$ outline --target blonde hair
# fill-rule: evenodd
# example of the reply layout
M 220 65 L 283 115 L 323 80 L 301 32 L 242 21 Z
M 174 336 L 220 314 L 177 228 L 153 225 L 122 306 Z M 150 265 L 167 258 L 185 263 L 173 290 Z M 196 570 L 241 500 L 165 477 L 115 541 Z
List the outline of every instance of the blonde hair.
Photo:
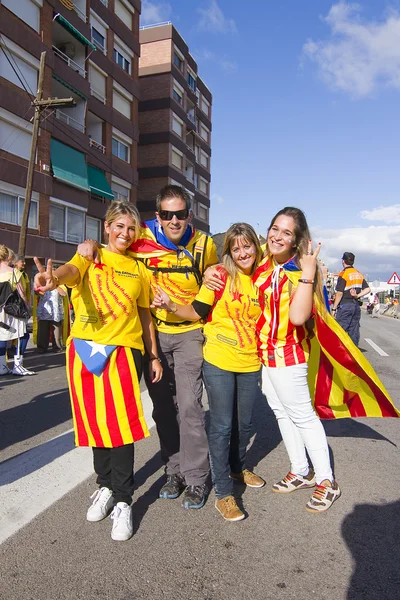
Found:
M 106 213 L 105 218 L 107 225 L 109 225 L 116 220 L 122 215 L 127 215 L 131 217 L 134 222 L 135 232 L 134 241 L 136 241 L 140 235 L 141 221 L 139 213 L 136 207 L 132 204 L 128 202 L 124 201 L 115 200 L 111 202 L 111 203 Z
M 11 249 L 6 246 L 2 244 L 0 244 L 0 261 L 10 262 L 15 258 L 15 254 L 14 253 Z
M 233 245 L 237 239 L 241 239 L 246 242 L 254 244 L 256 251 L 256 258 L 251 271 L 251 276 L 254 273 L 263 255 L 259 239 L 255 231 L 252 226 L 246 223 L 234 223 L 227 231 L 225 235 L 223 249 L 222 262 L 224 267 L 231 279 L 230 288 L 231 293 L 237 290 L 240 290 L 240 280 L 239 276 L 240 270 L 233 259 L 231 250 Z

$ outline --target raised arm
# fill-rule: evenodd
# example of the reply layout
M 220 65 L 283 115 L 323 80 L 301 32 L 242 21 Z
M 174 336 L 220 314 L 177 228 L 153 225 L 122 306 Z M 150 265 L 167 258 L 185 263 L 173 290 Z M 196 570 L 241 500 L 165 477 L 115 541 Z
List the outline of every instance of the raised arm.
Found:
M 312 248 L 312 243 L 310 239 L 307 253 L 300 258 L 300 263 L 302 270 L 302 275 L 299 281 L 299 284 L 295 291 L 295 293 L 289 309 L 289 320 L 296 326 L 301 326 L 309 319 L 312 313 L 313 305 L 313 293 L 314 287 L 313 283 L 317 267 L 317 260 L 321 245 L 319 244 L 314 252 Z
M 38 273 L 35 275 L 34 282 L 34 287 L 35 291 L 44 292 L 56 289 L 58 286 L 63 284 L 72 287 L 80 283 L 80 274 L 78 268 L 71 264 L 62 265 L 53 271 L 51 259 L 48 259 L 46 269 L 41 263 L 37 257 L 34 257 L 35 264 L 38 269 Z

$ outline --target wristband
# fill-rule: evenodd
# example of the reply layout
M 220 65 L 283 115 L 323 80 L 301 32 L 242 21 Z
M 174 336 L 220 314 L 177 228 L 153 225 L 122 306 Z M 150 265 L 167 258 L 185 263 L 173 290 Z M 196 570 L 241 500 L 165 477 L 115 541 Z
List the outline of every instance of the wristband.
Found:
M 53 275 L 53 279 L 55 280 L 57 288 L 60 285 L 58 276 L 54 274 Z
M 158 357 L 153 357 L 148 360 L 151 362 L 155 360 L 159 361 L 161 364 L 161 359 Z
M 173 303 L 174 307 L 174 308 L 175 309 L 171 308 L 167 311 L 170 313 L 174 313 L 173 314 L 177 312 L 177 307 L 176 303 Z
M 302 283 L 309 284 L 313 284 L 314 282 L 314 280 L 312 279 L 308 279 L 300 278 L 298 281 Z

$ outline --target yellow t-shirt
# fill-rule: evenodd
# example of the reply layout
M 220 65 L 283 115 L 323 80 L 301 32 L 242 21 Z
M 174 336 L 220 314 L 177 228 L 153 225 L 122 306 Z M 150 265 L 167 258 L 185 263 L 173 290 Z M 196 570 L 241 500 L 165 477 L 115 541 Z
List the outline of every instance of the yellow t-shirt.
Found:
M 158 257 L 151 257 L 143 259 L 143 263 L 146 267 L 150 288 L 150 304 L 159 286 L 169 295 L 171 299 L 179 304 L 191 304 L 199 291 L 201 283 L 192 272 L 185 272 L 185 268 L 193 268 L 192 260 L 183 252 L 172 251 Z M 178 334 L 197 329 L 203 326 L 202 322 L 185 321 L 163 309 L 151 309 L 155 327 L 160 333 L 167 333 Z M 203 266 L 200 267 L 202 275 L 206 268 L 218 262 L 215 242 L 209 237 L 205 246 Z M 196 253 L 196 244 L 200 244 L 200 235 L 195 236 L 185 247 L 194 257 Z
M 260 368 L 260 359 L 257 352 L 256 323 L 261 313 L 258 301 L 258 291 L 253 285 L 251 277 L 240 273 L 240 291 L 230 292 L 230 277 L 227 278 L 226 285 L 221 297 L 216 303 L 204 327 L 205 343 L 203 353 L 205 360 L 221 369 L 233 372 L 254 372 Z M 216 298 L 214 292 L 202 286 L 194 301 L 196 301 L 213 306 Z
M 144 347 L 142 339 L 142 328 L 137 309 L 138 306 L 145 308 L 149 308 L 149 288 L 144 266 L 131 257 L 114 253 L 102 248 L 98 252 L 100 264 L 95 264 L 76 254 L 69 263 L 78 268 L 82 279 L 79 284 L 72 289 L 71 300 L 74 308 L 75 318 L 69 339 L 76 338 L 93 341 L 102 344 L 107 344 L 135 348 L 144 351 Z

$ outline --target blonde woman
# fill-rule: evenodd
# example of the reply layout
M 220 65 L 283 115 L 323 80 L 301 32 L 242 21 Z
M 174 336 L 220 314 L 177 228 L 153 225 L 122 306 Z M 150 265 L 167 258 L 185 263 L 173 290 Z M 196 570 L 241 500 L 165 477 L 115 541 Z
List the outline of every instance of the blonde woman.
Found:
M 93 446 L 94 467 L 99 487 L 92 496 L 93 501 L 87 512 L 87 520 L 92 522 L 104 519 L 112 509 L 111 517 L 113 521 L 111 536 L 113 540 L 124 541 L 132 537 L 133 529 L 131 505 L 133 490 L 134 443 L 149 435 L 142 411 L 139 381 L 141 376 L 144 345 L 150 357 L 151 378 L 155 383 L 161 379 L 162 374 L 149 307 L 149 287 L 144 267 L 125 252 L 137 238 L 140 228 L 139 214 L 132 204 L 114 200 L 106 213 L 104 229 L 108 239 L 107 246 L 98 250 L 99 262 L 95 264 L 77 254 L 66 264 L 53 271 L 50 259 L 46 269 L 35 259 L 39 272 L 35 278 L 35 288 L 41 292 L 52 290 L 63 284 L 72 288 L 71 299 L 75 314 L 75 319 L 67 345 L 67 370 L 74 424 L 76 446 Z
M 208 396 L 210 422 L 208 439 L 214 488 L 216 496 L 215 506 L 226 521 L 238 521 L 246 516 L 237 504 L 233 490 L 233 480 L 238 480 L 250 487 L 259 488 L 266 484 L 263 479 L 247 469 L 245 464 L 246 450 L 251 434 L 253 408 L 259 393 L 260 360 L 257 353 L 256 322 L 260 314 L 257 292 L 252 283 L 252 276 L 262 256 L 259 240 L 253 228 L 245 223 L 236 223 L 230 227 L 225 236 L 223 252 L 223 267 L 219 267 L 219 276 L 224 284 L 219 292 L 208 289 L 203 285 L 191 305 L 179 305 L 171 300 L 164 290 L 160 287 L 151 306 L 165 309 L 186 320 L 197 320 L 201 318 L 207 321 L 204 327 L 205 342 L 204 349 L 203 378 Z
M 0 376 L 11 374 L 18 376 L 27 376 L 36 374 L 23 366 L 23 356 L 25 352 L 29 337 L 26 325 L 26 320 L 13 317 L 5 313 L 3 307 L 0 311 Z M 27 303 L 27 299 L 25 295 L 21 280 L 21 272 L 17 269 L 12 268 L 11 264 L 13 259 L 14 253 L 4 245 L 0 245 L 0 306 L 4 303 L 9 292 L 17 289 L 23 300 Z M 8 369 L 6 359 L 7 344 L 13 340 L 17 340 L 16 352 L 14 356 L 14 365 L 12 370 Z

